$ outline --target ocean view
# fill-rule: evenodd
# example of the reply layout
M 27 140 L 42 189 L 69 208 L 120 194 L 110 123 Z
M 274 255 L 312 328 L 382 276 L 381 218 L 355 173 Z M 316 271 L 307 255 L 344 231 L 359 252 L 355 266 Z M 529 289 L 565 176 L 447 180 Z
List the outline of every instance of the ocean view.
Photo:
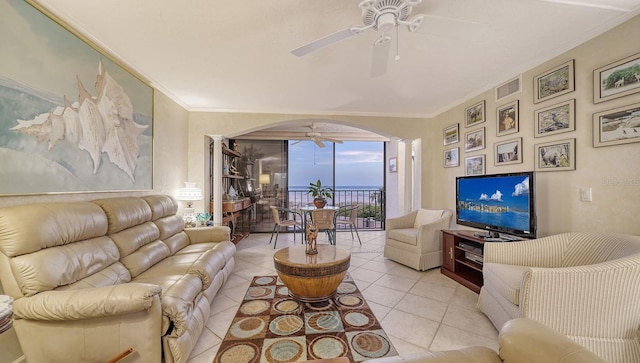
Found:
M 380 190 L 384 187 L 380 186 L 336 186 L 335 189 L 336 191 L 345 190 Z M 307 186 L 289 186 L 289 191 L 305 191 L 307 190 Z

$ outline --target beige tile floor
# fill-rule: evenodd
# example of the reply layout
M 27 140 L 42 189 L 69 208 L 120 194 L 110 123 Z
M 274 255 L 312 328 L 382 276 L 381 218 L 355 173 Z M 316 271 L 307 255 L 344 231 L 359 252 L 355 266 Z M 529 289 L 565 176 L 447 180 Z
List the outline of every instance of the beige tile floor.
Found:
M 364 232 L 360 233 L 362 245 L 351 239 L 350 232 L 338 232 L 338 245 L 352 252 L 350 273 L 399 354 L 405 354 L 428 350 L 434 351 L 456 349 L 468 346 L 481 345 L 497 350 L 497 331 L 486 317 L 475 308 L 478 295 L 441 274 L 439 268 L 420 273 L 383 257 L 384 231 Z M 276 275 L 272 259 L 275 251 L 269 243 L 270 233 L 253 233 L 237 245 L 238 250 L 235 256 L 236 264 L 232 275 L 213 301 L 210 317 L 199 340 L 190 357 L 189 363 L 211 363 L 248 287 L 253 275 Z M 293 235 L 281 233 L 276 247 L 281 248 L 293 245 Z M 318 243 L 326 243 L 326 236 L 321 236 Z M 299 233 L 296 243 L 300 243 Z

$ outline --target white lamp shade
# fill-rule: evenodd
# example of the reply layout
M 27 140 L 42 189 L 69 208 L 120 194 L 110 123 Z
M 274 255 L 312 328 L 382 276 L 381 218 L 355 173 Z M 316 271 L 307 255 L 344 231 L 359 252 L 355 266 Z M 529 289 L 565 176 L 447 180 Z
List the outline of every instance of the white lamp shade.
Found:
M 270 184 L 270 175 L 268 174 L 260 174 L 259 177 L 259 184 Z
M 202 200 L 203 197 L 201 189 L 195 187 L 195 183 L 185 182 L 185 187 L 181 188 L 176 191 L 176 199 L 183 201 L 197 201 Z

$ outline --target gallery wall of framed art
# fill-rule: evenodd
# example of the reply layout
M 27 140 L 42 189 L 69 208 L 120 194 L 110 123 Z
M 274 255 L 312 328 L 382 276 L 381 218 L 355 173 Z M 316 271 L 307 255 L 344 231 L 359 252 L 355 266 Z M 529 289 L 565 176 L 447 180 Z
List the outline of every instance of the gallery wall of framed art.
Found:
M 556 210 L 569 211 L 555 219 L 543 216 L 539 222 L 540 232 L 546 234 L 572 229 L 589 230 L 595 225 L 602 226 L 604 217 L 606 224 L 604 229 L 640 233 L 632 217 L 609 218 L 606 211 L 621 208 L 640 213 L 637 204 L 630 201 L 640 196 L 640 168 L 635 167 L 640 144 L 640 43 L 630 44 L 621 40 L 634 36 L 640 38 L 640 17 L 568 51 L 550 58 L 518 75 L 507 75 L 502 79 L 496 79 L 496 87 L 478 94 L 447 110 L 432 120 L 440 128 L 433 133 L 441 135 L 444 129 L 454 124 L 459 124 L 460 143 L 444 145 L 443 140 L 435 140 L 443 152 L 459 146 L 459 166 L 435 165 L 443 176 L 431 181 L 437 191 L 428 202 L 442 207 L 453 208 L 454 192 L 449 185 L 454 177 L 477 173 L 496 174 L 534 170 L 537 180 L 540 210 L 552 211 Z M 467 125 L 468 117 L 476 105 L 483 105 L 485 112 L 484 122 Z M 484 149 L 470 147 L 469 140 L 480 128 L 484 128 Z M 581 201 L 580 189 L 589 189 L 592 193 L 593 201 Z M 506 118 L 500 114 L 510 114 L 505 121 L 514 127 L 501 128 Z M 513 80 L 521 80 L 519 91 L 516 83 L 508 85 Z M 515 110 L 515 104 L 518 110 L 516 124 L 515 113 L 504 110 Z

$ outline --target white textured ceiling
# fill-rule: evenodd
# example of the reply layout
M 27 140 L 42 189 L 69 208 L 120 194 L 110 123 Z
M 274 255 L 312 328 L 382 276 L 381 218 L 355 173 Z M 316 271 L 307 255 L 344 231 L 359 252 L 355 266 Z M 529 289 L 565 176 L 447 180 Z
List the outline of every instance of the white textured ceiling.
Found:
M 134 0 L 87 1 L 83 0 L 38 0 L 39 4 L 92 40 L 149 80 L 152 85 L 191 111 L 218 111 L 380 115 L 418 117 L 433 116 L 601 33 L 640 13 L 640 0 L 584 0 L 580 1 L 506 0 L 425 0 L 413 9 L 412 14 L 422 13 L 439 17 L 439 22 L 427 24 L 436 27 L 439 36 L 421 33 L 409 33 L 405 28 L 399 29 L 398 60 L 394 60 L 396 44 L 394 39 L 386 75 L 371 77 L 373 42 L 379 34 L 371 30 L 303 57 L 292 56 L 291 50 L 328 34 L 363 22 L 356 0 L 227 0 Z M 462 20 L 478 31 L 460 33 Z

